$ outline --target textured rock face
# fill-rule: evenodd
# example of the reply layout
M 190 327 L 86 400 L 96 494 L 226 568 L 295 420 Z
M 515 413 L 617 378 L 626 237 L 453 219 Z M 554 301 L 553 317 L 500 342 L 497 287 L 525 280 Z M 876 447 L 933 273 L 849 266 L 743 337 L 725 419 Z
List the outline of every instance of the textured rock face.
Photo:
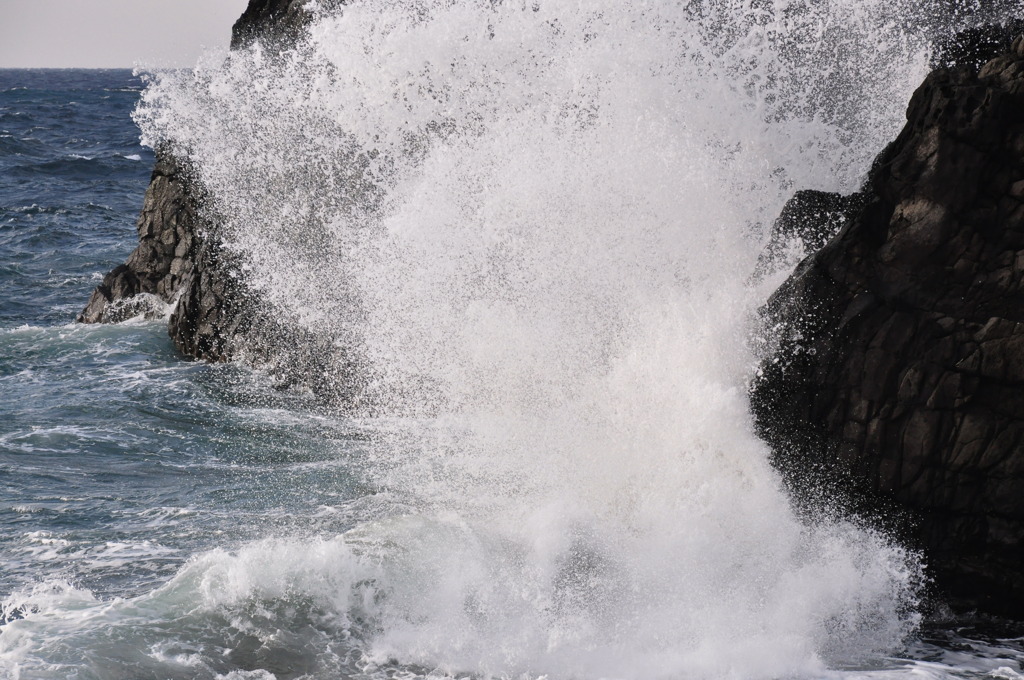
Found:
M 139 244 L 127 261 L 110 272 L 95 290 L 89 302 L 77 320 L 84 323 L 115 322 L 146 311 L 151 315 L 160 313 L 158 305 L 145 306 L 145 299 L 133 300 L 136 296 L 145 294 L 169 303 L 174 300 L 184 280 L 192 276 L 198 243 L 197 234 L 200 227 L 196 200 L 182 168 L 170 154 L 158 152 L 157 161 L 137 224 Z
M 151 318 L 163 316 L 167 305 L 174 305 L 169 322 L 169 332 L 179 350 L 188 356 L 215 361 L 228 359 L 236 348 L 232 340 L 248 317 L 246 296 L 232 274 L 229 259 L 214 236 L 214 226 L 205 221 L 199 208 L 202 196 L 184 166 L 171 154 L 160 151 L 138 222 L 139 245 L 124 264 L 111 271 L 94 291 L 87 305 L 77 320 L 86 323 L 118 322 L 141 314 Z
M 248 46 L 258 39 L 282 46 L 294 44 L 308 16 L 305 8 L 306 0 L 250 0 L 247 8 L 233 26 L 232 33 L 231 48 L 236 49 Z
M 934 71 L 911 99 L 905 130 L 879 157 L 861 196 L 862 206 L 823 249 L 805 260 L 768 303 L 766 315 L 782 332 L 777 360 L 766 362 L 751 394 L 759 427 L 776 452 L 777 463 L 799 492 L 853 484 L 861 493 L 853 502 L 873 499 L 909 510 L 916 521 L 907 530 L 927 554 L 940 587 L 954 604 L 1024 618 L 1024 41 L 1017 39 L 1011 52 L 987 63 L 979 72 L 969 66 Z
M 96 289 L 77 321 L 86 323 L 117 322 L 142 314 L 152 318 L 164 315 L 168 305 L 172 305 L 168 331 L 176 346 L 186 356 L 213 362 L 241 358 L 268 368 L 282 386 L 300 385 L 329 404 L 357 406 L 364 402 L 361 383 L 349 353 L 326 338 L 303 329 L 291 320 L 279 317 L 244 283 L 236 257 L 221 244 L 217 218 L 204 208 L 202 185 L 190 174 L 186 163 L 161 150 L 138 223 L 139 245 L 125 263 L 113 269 Z M 245 13 L 234 26 L 232 46 L 240 49 L 259 39 L 272 51 L 293 45 L 309 16 L 303 8 L 307 0 L 251 0 Z
M 216 237 L 217 227 L 202 210 L 202 190 L 181 162 L 168 152 L 160 152 L 138 223 L 139 245 L 124 264 L 111 271 L 96 289 L 77 320 L 86 323 L 115 322 L 142 314 L 152 318 L 163 315 L 165 305 L 175 305 L 169 321 L 169 332 L 179 350 L 188 356 L 211 361 L 224 361 L 244 350 L 266 356 L 271 341 L 255 337 L 257 327 L 278 339 L 281 333 L 270 321 L 256 319 L 257 303 L 234 274 L 237 268 Z M 232 47 L 246 47 L 257 39 L 265 39 L 271 47 L 293 44 L 307 17 L 304 0 L 252 0 L 233 30 Z

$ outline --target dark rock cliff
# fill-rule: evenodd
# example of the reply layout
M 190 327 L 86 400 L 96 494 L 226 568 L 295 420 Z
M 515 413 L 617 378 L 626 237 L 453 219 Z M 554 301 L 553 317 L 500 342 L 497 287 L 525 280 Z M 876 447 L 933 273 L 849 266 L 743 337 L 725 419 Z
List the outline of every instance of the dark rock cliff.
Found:
M 202 203 L 201 192 L 185 167 L 170 153 L 158 151 L 157 161 L 137 225 L 140 243 L 124 264 L 111 271 L 94 291 L 87 305 L 76 320 L 86 323 L 115 322 L 140 315 L 159 318 L 164 312 L 164 305 L 173 305 L 169 320 L 169 332 L 179 350 L 188 356 L 213 361 L 228 360 L 236 348 L 233 340 L 251 317 L 247 309 L 248 296 L 233 273 L 230 257 L 215 237 L 215 225 L 209 222 L 200 209 Z
M 764 365 L 751 393 L 760 432 L 772 444 L 777 464 L 801 497 L 828 497 L 840 490 L 854 508 L 904 509 L 911 517 L 903 530 L 926 553 L 942 596 L 963 608 L 975 608 L 1024 619 L 1024 40 L 1016 39 L 1011 52 L 986 63 L 979 71 L 971 65 L 940 69 L 930 74 L 909 103 L 906 128 L 877 160 L 864 190 L 853 199 L 862 206 L 845 217 L 839 234 L 801 264 L 765 307 L 768 323 L 781 331 L 779 352 Z
M 305 9 L 306 0 L 250 0 L 247 8 L 233 26 L 232 32 L 231 49 L 237 49 L 247 47 L 257 40 L 262 40 L 276 46 L 294 45 L 308 17 L 308 13 Z
M 138 223 L 139 245 L 126 262 L 109 273 L 95 290 L 77 321 L 87 323 L 116 322 L 136 316 L 160 317 L 171 304 L 168 331 L 178 350 L 188 357 L 215 362 L 241 358 L 269 369 L 281 387 L 299 385 L 330 405 L 360 405 L 362 386 L 349 352 L 336 346 L 331 339 L 302 329 L 299 324 L 272 311 L 245 283 L 237 257 L 221 244 L 217 217 L 204 210 L 203 188 L 183 160 L 161 149 Z M 242 50 L 258 40 L 272 52 L 293 47 L 309 15 L 304 8 L 308 0 L 252 0 L 233 28 L 232 48 Z M 320 6 L 343 4 L 342 0 L 329 0 Z
M 198 244 L 199 221 L 196 200 L 180 166 L 174 157 L 160 150 L 137 224 L 139 244 L 125 263 L 112 270 L 94 291 L 87 305 L 78 318 L 79 322 L 91 323 L 119 321 L 139 313 L 159 314 L 159 307 L 143 296 L 151 296 L 168 303 L 174 300 L 184 279 L 193 275 Z
M 169 321 L 169 332 L 179 351 L 188 356 L 211 361 L 226 361 L 242 351 L 265 358 L 272 343 L 270 336 L 280 341 L 280 329 L 270 330 L 271 320 L 258 318 L 259 304 L 235 274 L 237 266 L 217 238 L 217 224 L 202 209 L 202 188 L 189 171 L 186 165 L 167 151 L 160 150 L 138 223 L 139 245 L 124 264 L 111 271 L 96 289 L 77 320 L 86 323 L 115 322 L 142 314 L 153 318 L 163 313 L 163 305 L 174 305 Z M 308 16 L 303 8 L 306 0 L 252 0 L 233 28 L 232 48 L 243 48 L 263 39 L 273 50 L 294 42 Z M 257 337 L 256 328 L 268 337 Z

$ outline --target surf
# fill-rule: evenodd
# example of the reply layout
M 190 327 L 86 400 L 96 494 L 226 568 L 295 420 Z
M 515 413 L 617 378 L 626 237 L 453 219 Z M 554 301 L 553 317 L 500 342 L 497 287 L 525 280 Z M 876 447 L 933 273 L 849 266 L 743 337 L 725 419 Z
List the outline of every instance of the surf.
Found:
M 799 515 L 753 431 L 745 389 L 758 362 L 755 312 L 786 271 L 756 282 L 751 276 L 772 221 L 794 189 L 854 190 L 877 151 L 898 131 L 908 96 L 926 71 L 929 47 L 912 3 L 780 0 L 766 3 L 365 2 L 319 12 L 300 43 L 278 55 L 260 44 L 228 54 L 210 54 L 192 71 L 154 74 L 135 116 L 147 143 L 188 159 L 207 196 L 205 209 L 269 312 L 357 358 L 373 406 L 328 416 L 359 433 L 361 443 L 327 440 L 359 486 L 326 527 L 202 550 L 167 582 L 142 596 L 97 603 L 73 589 L 19 594 L 26 617 L 5 625 L 0 653 L 32 668 L 66 669 L 76 644 L 97 645 L 101 630 L 115 630 L 135 668 L 205 677 L 412 675 L 579 678 L 763 678 L 820 675 L 832 668 L 869 667 L 899 650 L 920 625 L 921 559 L 878 530 L 833 513 Z

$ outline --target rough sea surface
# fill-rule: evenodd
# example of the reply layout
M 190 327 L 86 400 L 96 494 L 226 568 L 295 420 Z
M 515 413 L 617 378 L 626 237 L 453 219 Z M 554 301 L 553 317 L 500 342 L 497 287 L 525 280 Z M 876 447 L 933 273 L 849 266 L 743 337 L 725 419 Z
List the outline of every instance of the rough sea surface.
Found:
M 993 621 L 920 620 L 919 559 L 871 530 L 830 519 L 809 527 L 793 515 L 761 449 L 747 441 L 742 387 L 722 386 L 699 371 L 688 384 L 702 385 L 682 406 L 712 417 L 677 420 L 687 436 L 664 434 L 678 416 L 657 411 L 687 385 L 668 382 L 642 403 L 635 394 L 653 372 L 691 376 L 671 347 L 693 340 L 688 327 L 661 329 L 655 339 L 609 359 L 611 380 L 573 385 L 619 396 L 612 421 L 601 403 L 539 405 L 560 414 L 559 428 L 532 409 L 460 393 L 464 408 L 440 418 L 352 418 L 315 406 L 303 394 L 276 391 L 267 377 L 239 366 L 191 363 L 175 354 L 163 322 L 137 320 L 102 327 L 72 324 L 93 286 L 135 246 L 134 222 L 154 161 L 130 116 L 144 85 L 128 71 L 0 71 L 0 589 L 0 678 L 102 680 L 473 677 L 624 678 L 1023 678 L 1024 653 L 1021 627 Z M 671 305 L 632 319 L 645 328 L 673 315 Z M 501 363 L 488 376 L 509 379 L 509 393 L 520 388 Z M 483 337 L 495 352 L 508 349 L 505 335 Z M 479 375 L 467 371 L 465 384 L 480 390 Z M 545 352 L 518 338 L 540 363 Z M 714 342 L 693 349 L 714 355 Z M 635 363 L 660 360 L 650 371 Z
M 256 376 L 232 366 L 209 366 L 185 361 L 175 353 L 162 321 L 133 321 L 111 327 L 72 324 L 91 288 L 135 246 L 134 224 L 154 161 L 130 118 L 143 83 L 129 71 L 61 71 L 0 71 L 0 248 L 3 297 L 0 301 L 0 557 L 0 678 L 116 678 L 214 677 L 215 673 L 173 658 L 172 648 L 201 649 L 210 635 L 198 629 L 174 631 L 176 620 L 195 608 L 185 602 L 144 624 L 106 621 L 94 628 L 80 621 L 166 585 L 190 558 L 281 536 L 332 537 L 346 527 L 346 503 L 366 494 L 332 444 L 341 441 L 356 457 L 364 444 L 356 426 L 294 409 L 292 400 L 273 392 Z M 293 666 L 292 678 L 308 663 L 246 661 L 246 633 L 224 621 L 214 668 Z M 69 627 L 89 642 L 69 640 Z

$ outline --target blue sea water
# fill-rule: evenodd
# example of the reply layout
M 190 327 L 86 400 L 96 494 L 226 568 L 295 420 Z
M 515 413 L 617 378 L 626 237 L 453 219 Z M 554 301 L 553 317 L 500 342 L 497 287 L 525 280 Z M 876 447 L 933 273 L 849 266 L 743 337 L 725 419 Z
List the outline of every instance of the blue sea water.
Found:
M 134 223 L 154 159 L 130 117 L 144 84 L 129 71 L 7 71 L 0 71 L 0 425 L 0 677 L 105 679 L 223 678 L 230 679 L 461 676 L 458 665 L 422 661 L 430 653 L 375 651 L 370 641 L 383 633 L 380 600 L 402 590 L 401 577 L 352 555 L 373 525 L 385 538 L 374 545 L 402 544 L 417 568 L 450 549 L 449 569 L 474 568 L 465 528 L 457 521 L 402 520 L 402 501 L 367 480 L 361 460 L 373 454 L 375 426 L 318 409 L 296 394 L 276 391 L 263 375 L 240 366 L 193 363 L 176 354 L 162 321 L 137 320 L 100 327 L 72 323 L 103 274 L 124 260 L 135 244 Z M 1023 678 L 1024 638 L 1014 626 L 980 628 L 973 622 L 948 620 L 933 623 L 895 649 L 823 665 L 814 677 Z M 410 604 L 398 618 L 414 627 L 423 615 Z M 448 544 L 438 537 L 409 548 L 409 536 L 454 536 Z M 414 579 L 407 590 L 431 590 L 434 582 Z M 527 676 L 530 663 L 509 664 Z
M 330 442 L 345 440 L 358 452 L 361 434 L 341 422 L 289 410 L 290 403 L 243 369 L 187 362 L 175 353 L 162 321 L 135 321 L 118 325 L 89 326 L 72 323 L 101 275 L 123 261 L 135 244 L 134 224 L 153 164 L 152 150 L 142 147 L 131 116 L 143 83 L 129 71 L 0 70 L 0 375 L 0 625 L 39 611 L 38 598 L 72 593 L 103 601 L 139 596 L 168 581 L 189 558 L 215 548 L 229 549 L 250 540 L 336 529 L 341 505 L 360 489 L 344 463 L 330 452 Z M 96 650 L 76 649 L 49 670 L 14 670 L 0 661 L 0 677 L 164 677 L 168 670 L 115 671 L 95 658 Z

